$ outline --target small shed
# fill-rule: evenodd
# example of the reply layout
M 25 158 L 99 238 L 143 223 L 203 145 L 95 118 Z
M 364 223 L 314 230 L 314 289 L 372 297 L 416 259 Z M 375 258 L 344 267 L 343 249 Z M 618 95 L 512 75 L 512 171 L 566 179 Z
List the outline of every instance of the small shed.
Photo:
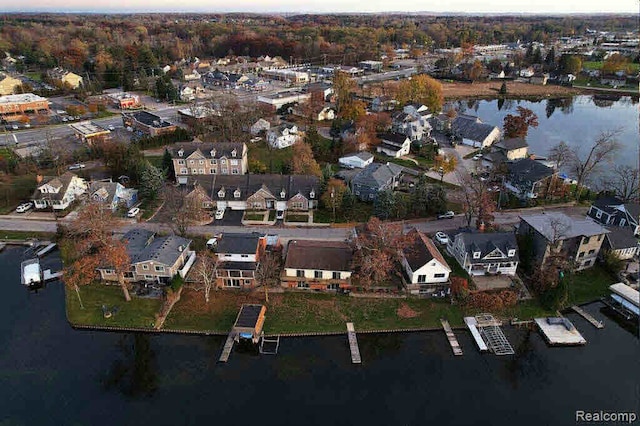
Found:
M 239 339 L 250 339 L 255 343 L 257 343 L 261 334 L 265 319 L 266 307 L 267 306 L 255 304 L 243 304 L 237 317 L 232 330 Z

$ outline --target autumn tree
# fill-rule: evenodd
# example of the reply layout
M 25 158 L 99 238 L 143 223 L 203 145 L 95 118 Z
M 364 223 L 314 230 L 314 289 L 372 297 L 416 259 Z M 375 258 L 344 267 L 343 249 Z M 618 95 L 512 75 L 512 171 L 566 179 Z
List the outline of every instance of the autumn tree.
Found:
M 396 262 L 399 261 L 399 253 L 404 244 L 405 238 L 401 225 L 383 222 L 376 218 L 370 218 L 361 231 L 357 231 L 352 241 L 355 249 L 354 260 L 355 271 L 360 283 L 363 287 L 368 288 L 375 284 L 387 281 L 395 269 Z
M 494 219 L 493 213 L 496 211 L 496 203 L 494 195 L 489 191 L 486 182 L 475 178 L 464 172 L 456 172 L 461 188 L 463 196 L 463 211 L 469 228 L 473 218 L 476 217 L 476 228 L 479 229 L 482 227 L 490 227 Z
M 195 285 L 192 286 L 196 291 L 203 290 L 205 301 L 208 304 L 210 300 L 210 293 L 212 288 L 215 288 L 216 284 L 218 261 L 218 256 L 207 250 L 199 255 L 196 265 L 194 267 L 194 276 L 197 280 Z
M 323 175 L 320 167 L 314 158 L 312 148 L 308 143 L 299 140 L 293 147 L 292 170 L 293 174 L 312 175 L 320 177 Z
M 505 138 L 525 138 L 527 135 L 530 127 L 538 127 L 538 116 L 530 109 L 519 106 L 517 107 L 518 115 L 507 114 L 504 119 L 503 129 Z
M 442 84 L 426 74 L 421 74 L 411 78 L 410 80 L 403 80 L 398 86 L 397 100 L 402 105 L 412 102 L 422 103 L 429 108 L 429 110 L 435 113 L 440 111 L 444 102 Z
M 564 54 L 560 57 L 559 64 L 559 68 L 563 73 L 577 75 L 582 69 L 582 58 L 576 55 Z
M 619 71 L 622 71 L 626 73 L 630 73 L 631 69 L 628 58 L 618 53 L 614 53 L 605 59 L 601 70 L 603 74 L 613 74 Z
M 345 109 L 352 102 L 352 94 L 355 89 L 355 81 L 345 73 L 337 70 L 334 74 L 332 86 L 336 97 L 336 112 L 341 118 Z
M 90 202 L 82 207 L 74 221 L 69 224 L 65 232 L 66 245 L 69 249 L 69 255 L 73 260 L 65 267 L 64 274 L 66 282 L 75 289 L 79 296 L 79 286 L 88 284 L 96 278 L 98 267 L 109 267 L 116 273 L 126 301 L 131 300 L 128 290 L 128 286 L 124 279 L 124 274 L 130 269 L 130 261 L 125 242 L 113 238 L 113 230 L 120 226 L 120 221 L 111 211 L 98 202 Z
M 591 146 L 586 154 L 582 154 L 582 146 L 577 146 L 572 149 L 570 159 L 571 170 L 576 178 L 576 200 L 579 201 L 583 187 L 588 179 L 606 163 L 611 163 L 614 156 L 620 148 L 620 145 L 616 138 L 621 131 L 617 130 L 607 131 L 600 134 Z
M 268 292 L 269 288 L 278 285 L 279 281 L 280 272 L 282 265 L 282 257 L 281 246 L 280 249 L 268 250 L 261 248 L 259 255 L 259 263 L 255 273 L 256 284 L 263 287 L 265 294 L 265 301 L 269 303 Z
M 342 207 L 343 199 L 344 195 L 347 190 L 347 187 L 343 180 L 334 178 L 332 178 L 327 181 L 325 189 L 320 199 L 324 207 L 333 211 L 334 216 L 333 218 L 335 221 L 335 214 L 336 210 L 340 211 Z
M 453 156 L 445 155 L 439 155 L 435 157 L 434 168 L 440 176 L 440 181 L 442 184 L 444 175 L 455 171 L 457 164 L 457 158 Z

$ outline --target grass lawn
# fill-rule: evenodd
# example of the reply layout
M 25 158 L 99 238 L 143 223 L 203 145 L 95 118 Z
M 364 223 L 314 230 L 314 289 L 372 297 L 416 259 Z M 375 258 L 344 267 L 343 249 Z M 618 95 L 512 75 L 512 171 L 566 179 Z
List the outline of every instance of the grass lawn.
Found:
M 459 189 L 459 186 L 443 181 L 441 183 L 440 179 L 433 178 L 425 175 L 424 178 L 431 183 L 435 184 L 440 185 L 447 189 L 451 189 L 455 190 Z
M 589 302 L 597 299 L 608 294 L 608 287 L 613 284 L 619 281 L 600 265 L 596 263 L 596 265 L 589 269 L 575 273 L 569 277 L 568 290 L 568 305 L 579 304 Z
M 24 231 L 20 231 L 2 230 L 0 233 L 0 239 L 5 240 L 16 240 L 39 239 L 52 239 L 55 235 L 54 233 L 42 232 Z
M 66 288 L 66 305 L 68 319 L 72 324 L 151 328 L 155 320 L 155 314 L 160 310 L 161 300 L 157 299 L 144 299 L 135 297 L 129 302 L 125 302 L 121 287 L 96 283 L 79 288 L 84 308 L 81 309 L 76 293 L 73 289 Z M 102 310 L 103 304 L 111 308 L 115 306 L 119 308 L 118 312 L 110 318 L 104 318 Z
M 602 68 L 604 62 L 602 61 L 587 61 L 583 62 L 583 68 L 590 70 L 598 70 Z M 638 72 L 640 68 L 640 64 L 636 63 L 629 63 L 632 72 Z
M 146 199 L 141 202 L 140 208 L 142 212 L 142 219 L 145 220 L 149 219 L 155 213 L 162 203 L 162 200 L 158 199 L 150 200 Z
M 260 221 L 264 220 L 264 214 L 262 211 L 261 213 L 245 212 L 243 220 L 256 221 Z
M 163 155 L 158 155 L 160 156 L 144 156 L 145 160 L 148 160 L 151 164 L 157 168 L 162 169 L 162 165 Z
M 37 82 L 42 82 L 42 73 L 38 72 L 28 72 L 24 74 L 26 75 L 25 76 Z
M 265 141 L 260 141 L 249 146 L 248 151 L 248 161 L 250 165 L 253 162 L 258 161 L 265 165 L 267 173 L 282 173 L 290 169 L 293 153 L 293 148 L 291 147 L 280 149 L 271 149 Z
M 309 218 L 308 215 L 287 214 L 285 218 L 287 222 L 297 222 L 304 223 L 308 222 Z

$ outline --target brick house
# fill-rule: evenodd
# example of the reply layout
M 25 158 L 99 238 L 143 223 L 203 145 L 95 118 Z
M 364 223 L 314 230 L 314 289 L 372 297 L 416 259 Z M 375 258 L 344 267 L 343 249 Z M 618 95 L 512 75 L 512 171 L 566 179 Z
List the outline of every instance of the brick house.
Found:
M 243 143 L 229 143 L 217 142 L 213 143 L 203 142 L 191 142 L 174 145 L 169 151 L 172 157 L 174 171 L 178 184 L 186 184 L 189 176 L 202 175 L 243 175 L 247 173 L 248 167 L 247 146 Z

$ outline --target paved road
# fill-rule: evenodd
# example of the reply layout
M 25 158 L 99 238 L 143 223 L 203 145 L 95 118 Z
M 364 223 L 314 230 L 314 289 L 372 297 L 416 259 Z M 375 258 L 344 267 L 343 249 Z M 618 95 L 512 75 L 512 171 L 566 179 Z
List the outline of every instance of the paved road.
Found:
M 353 228 L 304 228 L 268 226 L 261 227 L 245 226 L 208 226 L 193 226 L 190 231 L 194 234 L 211 236 L 223 232 L 247 232 L 256 231 L 267 234 L 276 234 L 286 241 L 293 238 L 310 239 L 343 240 L 352 234 Z M 506 227 L 517 224 L 521 214 L 540 212 L 547 210 L 561 211 L 571 216 L 584 217 L 587 211 L 586 207 L 563 206 L 559 207 L 535 208 L 515 211 L 495 212 L 496 224 Z M 450 232 L 467 225 L 463 215 L 457 215 L 454 219 L 444 220 L 427 220 L 416 222 L 408 222 L 403 225 L 405 232 L 414 227 L 426 233 L 434 233 L 438 231 Z M 49 221 L 18 219 L 5 219 L 0 219 L 0 239 L 2 235 L 2 230 L 9 230 L 43 232 L 56 232 L 57 222 Z M 148 223 L 133 223 L 129 222 L 119 230 L 123 233 L 132 228 L 141 227 L 149 230 L 170 232 L 171 228 L 168 224 Z M 60 223 L 65 223 L 65 219 L 61 219 Z

